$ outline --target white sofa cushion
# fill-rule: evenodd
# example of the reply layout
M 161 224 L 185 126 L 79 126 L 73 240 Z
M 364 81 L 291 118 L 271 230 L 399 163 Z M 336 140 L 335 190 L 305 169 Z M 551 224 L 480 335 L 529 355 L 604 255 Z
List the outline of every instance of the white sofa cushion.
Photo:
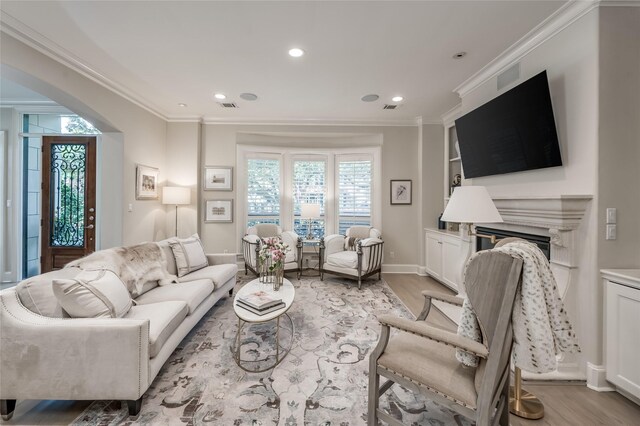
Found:
M 353 269 L 357 269 L 358 261 L 358 257 L 357 252 L 353 251 L 341 251 L 327 256 L 326 263 L 335 267 Z
M 169 241 L 176 263 L 178 277 L 181 277 L 192 272 L 208 266 L 208 263 L 204 249 L 200 240 L 197 234 L 195 234 L 190 237 L 185 239 L 175 239 Z
M 79 268 L 70 268 L 56 270 L 29 278 L 19 283 L 16 287 L 16 291 L 21 302 L 28 310 L 35 313 L 46 317 L 57 318 L 69 317 L 62 307 L 54 295 L 52 283 L 54 279 L 70 279 L 74 278 L 81 272 Z
M 184 283 L 198 280 L 207 279 L 212 280 L 216 290 L 218 289 L 237 274 L 238 268 L 236 264 L 223 264 L 219 265 L 214 265 L 203 268 L 179 278 L 179 283 Z
M 53 293 L 62 307 L 72 318 L 98 318 L 102 317 L 113 318 L 123 317 L 130 309 L 132 305 L 132 299 L 125 285 L 115 273 L 107 270 L 99 270 L 95 271 L 84 271 L 80 273 L 73 279 L 53 279 Z
M 193 313 L 203 300 L 205 300 L 214 290 L 214 285 L 210 279 L 201 279 L 189 282 L 172 284 L 158 287 L 138 297 L 135 301 L 137 305 L 143 305 L 160 302 L 171 301 L 182 301 L 188 304 L 189 312 L 189 316 Z
M 150 358 L 155 357 L 160 351 L 164 344 L 186 317 L 189 309 L 186 303 L 182 301 L 168 301 L 149 304 L 133 306 L 124 318 L 131 319 L 148 319 L 150 323 L 149 328 L 149 354 Z

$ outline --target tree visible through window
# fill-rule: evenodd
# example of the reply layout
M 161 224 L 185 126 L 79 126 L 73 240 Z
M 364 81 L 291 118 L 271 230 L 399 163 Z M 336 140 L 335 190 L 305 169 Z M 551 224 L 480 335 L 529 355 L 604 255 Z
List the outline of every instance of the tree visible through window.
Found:
M 338 221 L 339 233 L 344 235 L 349 227 L 356 225 L 371 225 L 372 168 L 372 164 L 371 160 L 340 160 L 338 166 Z
M 318 239 L 325 235 L 325 198 L 326 164 L 325 160 L 294 160 L 293 166 L 294 231 L 301 236 L 306 236 L 309 228 L 309 219 L 300 217 L 302 203 L 319 204 L 321 207 L 321 218 L 317 218 L 311 221 L 310 231 L 313 237 Z
M 251 158 L 247 160 L 247 215 L 248 217 L 247 226 L 252 226 L 261 223 L 270 223 L 279 224 L 280 208 L 280 161 L 276 159 L 255 159 Z

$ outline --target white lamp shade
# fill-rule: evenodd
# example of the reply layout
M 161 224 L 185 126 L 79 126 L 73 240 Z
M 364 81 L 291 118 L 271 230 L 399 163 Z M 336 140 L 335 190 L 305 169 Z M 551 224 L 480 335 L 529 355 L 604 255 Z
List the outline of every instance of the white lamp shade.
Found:
M 441 219 L 448 222 L 471 223 L 496 223 L 503 222 L 502 218 L 485 187 L 481 186 L 460 186 L 455 189 L 446 207 Z
M 179 187 L 165 186 L 162 190 L 162 204 L 181 205 L 191 204 L 191 192 L 190 188 L 186 187 Z
M 303 203 L 301 205 L 301 217 L 304 218 L 318 218 L 320 217 L 321 209 L 321 205 L 319 204 Z

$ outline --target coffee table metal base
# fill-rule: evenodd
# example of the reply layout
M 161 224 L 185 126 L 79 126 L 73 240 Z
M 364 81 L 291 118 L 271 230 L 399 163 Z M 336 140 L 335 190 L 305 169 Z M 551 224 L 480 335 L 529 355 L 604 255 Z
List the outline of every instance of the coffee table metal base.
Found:
M 246 363 L 256 363 L 265 362 L 262 360 L 242 360 L 240 352 L 241 344 L 240 345 L 242 330 L 247 322 L 239 318 L 238 319 L 238 327 L 233 350 L 234 354 L 234 359 L 238 366 L 245 371 L 255 373 L 265 372 L 274 368 L 282 361 L 292 348 L 294 332 L 294 325 L 290 316 L 286 312 L 272 320 L 264 321 L 265 322 L 276 321 L 276 339 L 275 337 L 276 346 L 275 363 L 265 368 L 255 370 L 247 368 L 241 364 Z M 280 328 L 291 332 L 291 336 L 289 344 L 286 348 L 280 345 Z M 280 318 L 285 317 L 289 320 L 290 330 L 280 326 Z M 259 324 L 264 322 L 251 322 L 250 324 Z M 282 347 L 283 352 L 279 351 Z

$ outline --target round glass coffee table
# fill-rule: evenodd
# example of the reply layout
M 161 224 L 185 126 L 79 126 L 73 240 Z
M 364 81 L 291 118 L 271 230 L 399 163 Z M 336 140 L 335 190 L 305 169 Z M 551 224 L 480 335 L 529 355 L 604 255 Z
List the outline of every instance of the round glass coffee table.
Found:
M 292 346 L 294 333 L 294 324 L 287 312 L 293 303 L 295 295 L 295 289 L 291 282 L 285 278 L 282 285 L 278 291 L 273 290 L 272 284 L 265 284 L 256 279 L 243 286 L 236 294 L 233 305 L 235 313 L 238 318 L 238 327 L 233 350 L 235 360 L 239 367 L 248 372 L 262 372 L 267 371 L 277 366 L 289 352 Z M 265 362 L 265 360 L 241 360 L 241 337 L 243 329 L 246 324 L 258 324 L 270 322 L 275 320 L 275 363 L 262 368 L 259 364 L 256 369 L 247 368 L 242 364 L 257 363 Z M 246 296 L 257 291 L 262 291 L 275 298 L 281 299 L 286 304 L 282 308 L 263 315 L 258 315 L 238 305 L 238 298 Z M 283 347 L 280 343 L 280 329 L 289 331 L 291 336 L 288 347 Z M 290 328 L 282 327 L 280 322 L 281 317 L 285 317 L 288 321 Z

